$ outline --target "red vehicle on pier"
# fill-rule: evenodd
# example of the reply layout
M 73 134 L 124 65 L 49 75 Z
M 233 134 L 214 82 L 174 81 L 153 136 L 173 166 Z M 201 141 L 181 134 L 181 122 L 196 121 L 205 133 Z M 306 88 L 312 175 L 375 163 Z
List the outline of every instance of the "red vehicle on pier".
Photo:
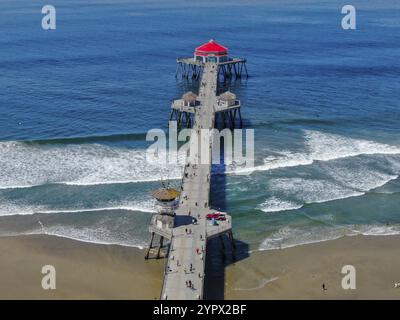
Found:
M 216 220 L 222 221 L 226 220 L 226 213 L 222 212 L 214 212 L 216 213 L 211 213 L 206 215 L 206 217 L 209 221 L 210 220 L 214 218 Z

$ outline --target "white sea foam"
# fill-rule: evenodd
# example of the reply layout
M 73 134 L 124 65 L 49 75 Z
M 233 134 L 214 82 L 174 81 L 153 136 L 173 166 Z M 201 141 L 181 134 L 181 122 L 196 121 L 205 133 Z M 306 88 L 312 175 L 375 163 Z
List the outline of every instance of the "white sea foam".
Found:
M 131 237 L 128 239 L 116 239 L 115 233 L 111 231 L 106 228 L 99 227 L 93 228 L 78 228 L 62 226 L 54 226 L 52 227 L 48 227 L 43 230 L 39 229 L 34 231 L 24 233 L 25 235 L 29 235 L 42 234 L 66 238 L 83 242 L 93 243 L 97 244 L 114 245 L 119 245 L 140 248 L 138 249 L 142 249 L 148 244 L 142 239 L 135 239 Z
M 31 205 L 6 201 L 0 201 L 0 216 L 24 215 L 41 214 L 73 213 L 88 212 L 111 211 L 116 210 L 120 210 L 136 212 L 152 213 L 155 212 L 154 204 L 154 200 L 143 200 L 145 201 L 132 202 L 110 203 L 110 206 L 104 206 L 93 208 L 86 207 L 74 208 L 75 209 L 67 208 L 59 208 L 55 209 L 45 205 Z
M 146 161 L 146 149 L 136 150 L 124 148 L 110 147 L 98 144 L 64 145 L 34 145 L 18 142 L 0 142 L 0 189 L 23 188 L 52 183 L 64 183 L 70 185 L 90 185 L 157 181 L 161 178 L 178 179 L 182 176 L 182 166 L 177 164 L 150 163 Z M 304 152 L 283 151 L 277 156 L 264 158 L 264 164 L 251 168 L 231 168 L 226 171 L 231 174 L 258 171 L 263 171 L 311 164 L 315 161 L 327 161 L 342 158 L 368 154 L 400 154 L 400 147 L 365 140 L 349 138 L 343 136 L 315 131 L 304 131 Z M 183 163 L 184 155 L 180 154 L 179 160 Z
M 269 190 L 273 195 L 269 198 L 259 205 L 259 209 L 265 212 L 274 212 L 290 210 L 301 208 L 304 204 L 319 203 L 363 195 L 367 192 L 382 186 L 390 181 L 398 178 L 398 175 L 382 172 L 377 169 L 373 169 L 373 164 L 361 161 L 353 162 L 350 167 L 347 163 L 337 161 L 329 164 L 323 164 L 320 168 L 321 174 L 327 177 L 323 179 L 303 178 L 298 177 L 290 178 L 271 178 L 268 182 Z
M 345 236 L 366 235 L 377 235 L 381 236 L 400 235 L 400 225 L 393 225 L 389 226 L 383 225 L 351 225 L 347 226 L 332 226 L 320 227 L 294 228 L 286 227 L 279 230 L 264 240 L 259 247 L 259 250 L 268 250 L 288 248 L 291 247 L 337 239 Z
M 303 166 L 312 164 L 316 161 L 328 161 L 362 155 L 372 155 L 377 154 L 392 155 L 396 155 L 400 154 L 400 147 L 367 140 L 351 138 L 335 134 L 325 133 L 317 131 L 304 130 L 304 150 L 300 152 L 285 151 L 279 152 L 279 156 L 269 156 L 264 159 L 264 164 L 256 166 L 253 168 L 233 168 L 227 171 L 232 174 L 239 173 L 250 173 L 256 171 L 267 171 L 281 168 Z
M 348 188 L 327 180 L 323 180 L 307 178 L 299 178 L 274 178 L 269 181 L 270 191 L 274 194 L 281 194 L 280 199 L 276 196 L 272 196 L 257 207 L 264 212 L 275 212 L 299 209 L 305 204 L 315 203 L 319 203 L 351 197 L 364 195 L 365 193 Z
M 310 227 L 306 229 L 284 227 L 275 232 L 264 240 L 259 247 L 259 250 L 266 250 L 279 249 L 291 247 L 301 245 L 331 240 L 341 237 L 352 231 L 353 230 L 339 230 L 331 228 Z
M 341 162 L 325 163 L 321 165 L 320 170 L 325 174 L 331 177 L 334 182 L 348 188 L 363 192 L 365 192 L 382 186 L 390 181 L 398 178 L 399 176 L 393 173 L 389 173 L 390 168 L 381 169 L 378 165 L 379 164 L 378 160 L 374 161 L 367 159 L 368 160 L 358 159 L 357 161 L 353 161 L 350 166 L 347 162 Z
M 292 202 L 279 199 L 275 197 L 272 197 L 268 199 L 263 203 L 258 206 L 258 207 L 261 211 L 268 212 L 276 212 L 289 210 L 293 210 L 301 208 L 304 205 Z
M 161 179 L 179 179 L 182 174 L 182 166 L 178 164 L 170 164 L 166 165 L 161 162 L 149 163 L 146 159 L 146 150 L 135 150 L 124 148 L 115 148 L 97 144 L 91 144 L 56 146 L 31 145 L 18 142 L 0 142 L 0 188 L 20 188 L 52 183 L 64 183 L 72 185 L 90 185 L 112 183 L 123 183 L 149 181 L 157 181 Z
M 280 192 L 288 196 L 293 197 L 304 204 L 315 203 L 319 203 L 346 198 L 354 196 L 359 196 L 364 194 L 364 192 L 356 191 L 327 180 L 306 178 L 277 178 L 271 180 L 269 183 L 272 190 Z

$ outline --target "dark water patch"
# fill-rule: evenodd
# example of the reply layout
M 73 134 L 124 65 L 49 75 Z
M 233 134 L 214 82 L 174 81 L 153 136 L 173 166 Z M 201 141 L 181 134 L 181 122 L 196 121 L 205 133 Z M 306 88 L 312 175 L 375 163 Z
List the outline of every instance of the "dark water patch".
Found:
M 282 125 L 318 125 L 331 126 L 335 126 L 339 123 L 343 123 L 343 120 L 335 120 L 312 118 L 296 118 L 294 119 L 285 119 L 273 121 L 266 121 L 258 122 L 254 121 L 252 124 L 254 128 L 261 127 L 274 127 Z M 353 121 L 349 119 L 348 119 L 347 121 Z
M 143 141 L 146 137 L 146 133 L 134 133 L 128 134 L 116 134 L 104 136 L 98 136 L 76 137 L 71 137 L 50 139 L 28 140 L 21 141 L 29 145 L 41 145 L 64 144 L 77 144 L 99 142 L 109 142 L 132 141 Z
M 388 76 L 398 76 L 400 72 L 400 66 L 398 65 L 359 66 L 345 65 L 321 65 L 315 66 L 308 66 L 303 69 L 303 75 L 311 75 L 316 74 L 330 76 L 342 76 L 359 77 L 363 76 L 367 77 Z

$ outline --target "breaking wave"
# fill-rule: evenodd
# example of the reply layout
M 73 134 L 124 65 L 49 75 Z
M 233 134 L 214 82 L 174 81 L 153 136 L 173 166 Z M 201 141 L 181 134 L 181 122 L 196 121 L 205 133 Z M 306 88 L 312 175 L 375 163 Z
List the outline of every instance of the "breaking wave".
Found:
M 259 247 L 259 250 L 268 250 L 288 248 L 291 247 L 337 239 L 346 236 L 364 235 L 373 236 L 379 236 L 400 235 L 400 225 L 393 225 L 389 226 L 383 225 L 351 225 L 347 226 L 330 226 L 318 227 L 296 228 L 285 227 L 280 229 L 264 240 Z
M 18 203 L 7 201 L 0 201 L 0 216 L 26 215 L 39 214 L 73 213 L 91 212 L 108 211 L 120 210 L 125 211 L 133 211 L 138 212 L 151 213 L 155 212 L 154 202 L 151 198 L 151 200 L 147 200 L 139 201 L 132 203 L 129 202 L 125 203 L 122 202 L 117 204 L 112 203 L 108 206 L 103 206 L 94 208 L 90 207 L 68 208 L 54 208 L 44 205 L 26 204 L 26 205 Z
M 182 175 L 182 165 L 146 161 L 146 150 L 111 147 L 95 143 L 73 144 L 67 144 L 11 142 L 0 142 L 0 189 L 25 188 L 47 184 L 63 184 L 83 186 L 88 185 L 146 182 L 158 181 L 162 179 L 179 179 Z M 400 154 L 400 147 L 364 140 L 355 139 L 333 134 L 324 133 L 316 131 L 305 131 L 304 151 L 300 153 L 288 151 L 280 152 L 278 156 L 269 156 L 264 159 L 264 164 L 249 168 L 229 168 L 226 173 L 233 174 L 251 173 L 255 171 L 266 171 L 281 168 L 309 165 L 316 161 L 327 161 L 360 155 L 377 154 L 386 154 L 393 155 Z M 181 155 L 179 159 L 182 164 L 185 157 Z
M 146 150 L 138 150 L 110 147 L 98 144 L 66 145 L 54 145 L 48 146 L 27 144 L 20 142 L 0 142 L 0 189 L 23 188 L 48 184 L 90 185 L 114 183 L 122 183 L 159 181 L 161 179 L 179 179 L 182 174 L 182 167 L 178 164 L 170 164 L 166 165 L 161 162 L 149 163 L 146 159 Z
M 115 232 L 111 231 L 106 228 L 99 227 L 93 228 L 77 228 L 62 226 L 56 226 L 48 228 L 42 230 L 38 230 L 26 233 L 23 235 L 36 235 L 40 234 L 54 236 L 85 242 L 97 244 L 113 245 L 117 245 L 133 247 L 137 248 L 142 249 L 148 245 L 143 239 L 137 239 L 130 236 L 129 238 L 119 239 L 115 237 Z
M 317 161 L 329 161 L 344 158 L 366 155 L 382 154 L 389 155 L 396 155 L 400 154 L 400 147 L 367 140 L 357 139 L 347 137 L 335 134 L 325 133 L 317 131 L 304 130 L 304 150 L 301 152 L 293 152 L 289 151 L 279 152 L 279 156 L 269 156 L 264 159 L 264 164 L 256 166 L 253 168 L 234 168 L 229 170 L 229 173 L 237 174 L 250 173 L 257 171 L 267 171 L 282 168 L 310 165 Z

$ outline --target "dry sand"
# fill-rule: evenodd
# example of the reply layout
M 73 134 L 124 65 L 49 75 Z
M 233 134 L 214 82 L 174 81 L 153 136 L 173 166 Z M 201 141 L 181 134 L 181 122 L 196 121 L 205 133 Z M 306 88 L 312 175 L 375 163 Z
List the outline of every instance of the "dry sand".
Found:
M 111 245 L 102 245 L 86 243 L 68 239 L 50 236 L 32 235 L 33 236 L 0 237 L 0 299 L 152 299 L 159 298 L 162 282 L 163 260 L 144 260 L 144 251 L 134 248 Z M 56 269 L 56 290 L 43 290 L 41 286 L 42 277 L 41 270 L 44 265 L 53 265 Z
M 400 299 L 400 288 L 394 288 L 394 282 L 400 282 L 400 236 L 354 236 L 326 242 L 295 247 L 286 249 L 252 253 L 249 257 L 227 267 L 225 271 L 225 299 Z M 0 237 L 0 299 L 154 299 L 159 297 L 162 281 L 163 260 L 144 260 L 144 251 L 139 249 L 110 245 L 91 244 L 50 236 L 30 236 Z M 46 264 L 55 265 L 57 272 L 57 289 L 45 291 L 41 287 L 41 267 Z M 341 267 L 347 263 L 356 267 L 356 290 L 342 290 L 341 285 Z M 321 287 L 322 283 L 326 284 L 327 290 L 323 291 Z

